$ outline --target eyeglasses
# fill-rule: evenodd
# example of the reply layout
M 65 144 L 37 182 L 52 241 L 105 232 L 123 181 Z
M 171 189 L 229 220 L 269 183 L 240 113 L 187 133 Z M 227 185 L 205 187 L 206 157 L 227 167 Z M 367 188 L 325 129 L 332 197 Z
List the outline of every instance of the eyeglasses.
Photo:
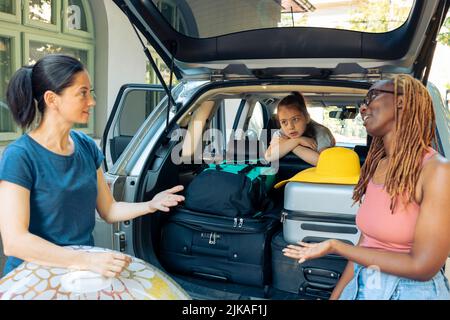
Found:
M 363 106 L 361 105 L 369 106 L 370 103 L 381 93 L 389 93 L 393 94 L 395 93 L 394 91 L 379 89 L 370 89 L 364 99 L 359 103 L 359 107 Z

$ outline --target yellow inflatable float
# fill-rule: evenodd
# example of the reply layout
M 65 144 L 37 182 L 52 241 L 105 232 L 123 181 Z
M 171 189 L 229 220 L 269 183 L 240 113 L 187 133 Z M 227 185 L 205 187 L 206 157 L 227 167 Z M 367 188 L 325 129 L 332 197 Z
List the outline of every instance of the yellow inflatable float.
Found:
M 132 257 L 132 261 L 119 277 L 107 278 L 93 272 L 41 266 L 31 263 L 25 262 L 0 280 L 0 300 L 29 300 L 33 299 L 52 300 L 56 299 L 61 300 L 185 300 L 190 299 L 189 295 L 173 280 L 161 270 L 139 259 Z M 93 252 L 106 252 L 111 250 L 96 247 L 78 246 L 69 246 L 74 250 L 83 250 Z

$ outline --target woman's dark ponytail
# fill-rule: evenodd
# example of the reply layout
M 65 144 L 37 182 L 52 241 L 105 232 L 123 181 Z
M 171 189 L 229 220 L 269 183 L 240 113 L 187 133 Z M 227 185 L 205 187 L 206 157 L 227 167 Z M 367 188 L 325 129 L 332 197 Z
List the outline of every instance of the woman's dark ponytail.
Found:
M 76 74 L 85 70 L 83 64 L 75 58 L 70 56 L 59 54 L 50 54 L 38 60 L 34 66 L 25 66 L 16 71 L 9 82 L 6 94 L 7 103 L 14 119 L 22 128 L 27 128 L 33 123 L 36 116 L 36 109 L 43 115 L 45 108 L 44 95 L 46 91 L 51 91 L 57 94 L 61 94 L 63 90 L 72 85 Z
M 29 127 L 33 121 L 36 115 L 36 103 L 33 95 L 32 74 L 32 67 L 28 66 L 19 68 L 10 80 L 7 89 L 6 96 L 6 100 L 13 117 L 16 122 L 23 128 Z

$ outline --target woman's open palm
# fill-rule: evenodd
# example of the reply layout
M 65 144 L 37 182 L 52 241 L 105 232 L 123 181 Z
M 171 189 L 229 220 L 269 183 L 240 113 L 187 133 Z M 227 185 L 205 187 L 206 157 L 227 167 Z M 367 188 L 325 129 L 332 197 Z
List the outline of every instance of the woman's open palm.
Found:
M 153 211 L 159 210 L 165 212 L 169 212 L 171 207 L 173 207 L 177 205 L 185 199 L 183 195 L 177 195 L 176 193 L 181 191 L 184 189 L 182 185 L 178 185 L 170 189 L 165 190 L 155 195 L 151 201 L 149 201 L 150 212 L 155 212 Z
M 283 249 L 283 254 L 288 257 L 298 260 L 299 263 L 303 263 L 304 261 L 312 259 L 319 258 L 331 253 L 331 242 L 332 241 L 328 240 L 323 242 L 317 243 L 312 243 L 298 242 L 299 245 L 289 245 Z

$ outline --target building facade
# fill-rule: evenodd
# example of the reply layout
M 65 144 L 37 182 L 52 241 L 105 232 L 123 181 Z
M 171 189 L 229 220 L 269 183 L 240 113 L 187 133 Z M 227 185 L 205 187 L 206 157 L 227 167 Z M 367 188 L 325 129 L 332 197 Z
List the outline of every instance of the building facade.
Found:
M 5 99 L 7 84 L 12 74 L 21 66 L 31 64 L 44 55 L 51 53 L 65 53 L 77 57 L 85 64 L 90 74 L 97 104 L 88 126 L 77 127 L 94 137 L 100 138 L 120 87 L 126 83 L 157 83 L 155 75 L 149 67 L 141 46 L 127 18 L 111 0 L 0 0 L 0 146 L 4 146 L 19 137 L 23 132 L 14 122 L 7 107 Z M 162 13 L 179 30 L 192 28 L 186 22 L 183 12 L 177 9 L 180 1 L 172 0 L 155 0 Z M 257 20 L 257 15 L 252 13 L 259 0 L 242 1 L 233 0 L 225 2 L 223 10 L 235 10 L 248 24 L 253 18 L 255 28 L 264 23 Z M 203 12 L 199 23 L 207 23 L 213 19 L 216 23 L 214 28 L 220 29 L 219 12 Z M 165 77 L 169 78 L 169 70 L 158 57 L 156 61 Z M 277 15 L 271 14 L 274 26 L 279 19 L 279 11 Z
M 86 66 L 90 74 L 93 87 L 95 91 L 97 103 L 94 114 L 88 126 L 78 128 L 96 137 L 100 137 L 119 88 L 125 83 L 142 83 L 146 81 L 146 58 L 132 29 L 130 24 L 117 6 L 110 0 L 0 0 L 0 143 L 4 145 L 20 136 L 22 130 L 16 126 L 11 117 L 5 101 L 5 92 L 10 76 L 21 66 L 31 64 L 44 55 L 50 53 L 67 53 L 80 59 Z

